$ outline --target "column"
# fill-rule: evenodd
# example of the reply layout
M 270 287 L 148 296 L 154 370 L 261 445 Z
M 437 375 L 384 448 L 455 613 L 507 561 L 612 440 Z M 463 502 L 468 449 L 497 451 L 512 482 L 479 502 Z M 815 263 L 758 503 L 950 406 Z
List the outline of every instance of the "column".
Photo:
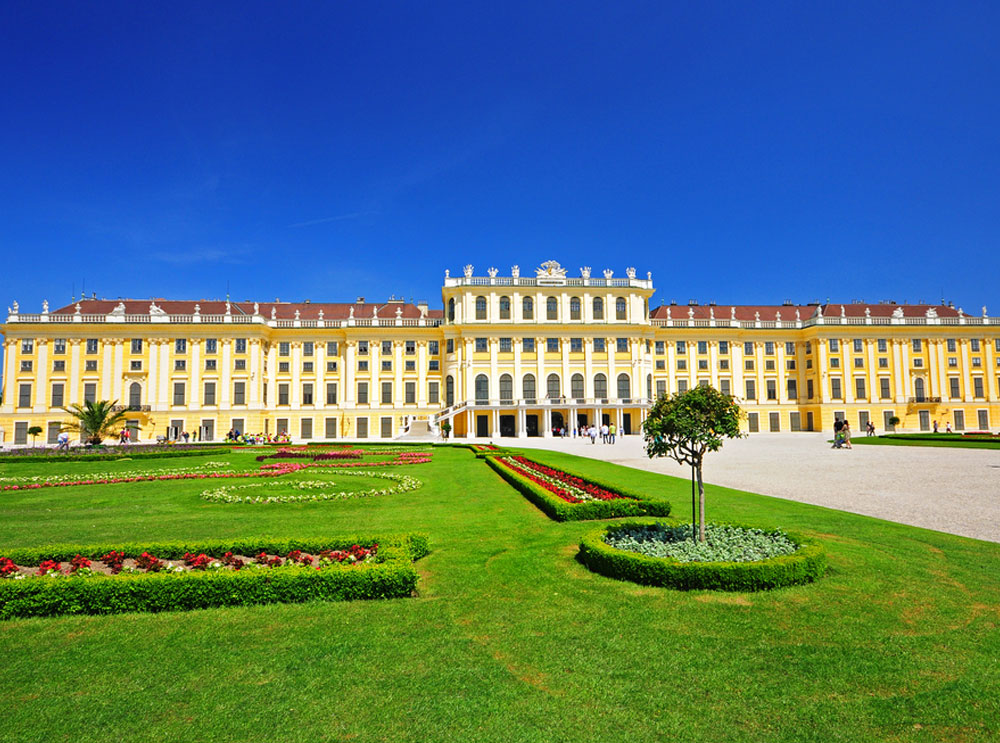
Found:
M 547 393 L 547 387 L 545 375 L 545 338 L 535 338 L 536 360 L 536 399 L 541 402 L 545 400 Z M 546 418 L 543 414 L 542 419 Z
M 163 340 L 161 343 L 159 371 L 159 381 L 157 387 L 157 399 L 162 410 L 168 410 L 172 400 L 170 396 L 169 381 L 169 376 L 171 368 L 170 359 L 170 340 Z
M 404 362 L 403 358 L 404 342 L 400 340 L 393 340 L 393 367 L 394 373 L 393 396 L 393 403 L 396 410 L 401 409 L 404 403 L 404 393 L 403 374 Z
M 68 382 L 67 397 L 67 404 L 71 405 L 79 403 L 80 399 L 80 360 L 82 339 L 75 338 L 69 340 L 70 348 L 70 374 Z
M 732 394 L 738 398 L 743 399 L 745 395 L 744 374 L 744 365 L 743 342 L 739 340 L 732 340 L 730 343 L 731 372 L 732 378 Z
M 417 370 L 418 374 L 417 383 L 417 404 L 422 409 L 427 408 L 429 404 L 427 388 L 428 384 L 426 367 L 427 367 L 427 350 L 428 342 L 424 339 L 417 340 Z M 439 401 L 445 390 L 439 388 Z M 438 408 L 443 407 L 439 402 Z
M 8 339 L 4 345 L 4 359 L 5 369 L 3 380 L 7 389 L 7 393 L 4 398 L 1 410 L 7 415 L 13 414 L 15 403 L 17 396 L 17 391 L 14 387 L 14 383 L 16 371 L 16 364 L 17 342 Z
M 514 360 L 513 361 L 513 396 L 515 400 L 523 398 L 523 380 L 521 354 L 522 354 L 522 344 L 519 338 L 512 339 Z M 519 436 L 522 428 L 519 423 Z
M 326 407 L 326 343 L 322 341 L 317 341 L 314 343 L 315 375 L 314 406 L 318 409 Z M 317 420 L 317 425 L 325 425 L 324 420 Z M 325 428 L 324 430 L 323 438 L 325 438 Z
M 104 339 L 102 343 L 102 354 L 100 394 L 99 399 L 103 400 L 107 400 L 111 399 L 112 391 L 112 379 L 114 347 L 123 342 L 121 339 Z
M 666 354 L 666 361 L 668 384 L 667 392 L 671 394 L 676 393 L 677 389 L 676 360 L 676 343 L 672 340 L 665 340 Z
M 201 349 L 202 339 L 191 339 L 189 346 L 191 354 L 191 365 L 189 371 L 190 377 L 190 386 L 188 398 L 188 410 L 198 410 L 201 406 Z M 200 420 L 196 423 L 200 427 Z
M 464 338 L 464 349 L 462 366 L 463 371 L 465 391 L 464 400 L 474 400 L 475 396 L 474 383 L 475 371 L 473 365 L 473 338 Z
M 112 383 L 111 400 L 117 400 L 120 404 L 124 404 L 123 397 L 124 350 L 124 344 L 129 340 L 121 340 L 116 344 L 114 356 L 114 368 L 112 378 Z
M 526 410 L 522 405 L 518 409 L 518 413 L 517 434 L 518 438 L 522 438 L 526 437 Z
M 593 356 L 594 352 L 593 343 L 593 338 L 584 338 L 584 350 L 585 354 L 584 365 L 584 397 L 591 399 L 596 398 L 593 382 L 594 371 L 593 366 Z
M 219 410 L 227 410 L 231 408 L 232 366 L 232 348 L 233 338 L 226 337 L 219 340 L 222 346 L 221 361 L 222 366 L 219 383 L 221 388 L 217 393 L 219 402 L 218 405 Z
M 842 367 L 844 370 L 844 400 L 846 404 L 851 404 L 855 403 L 854 371 L 850 354 L 852 342 L 850 344 L 846 339 L 842 339 L 840 347 L 842 362 Z
M 560 389 L 562 396 L 569 400 L 571 392 L 570 377 L 571 379 L 569 354 L 570 342 L 568 338 L 562 337 L 559 340 L 560 345 L 561 363 L 561 387 Z
M 939 384 L 939 352 L 941 343 L 940 339 L 927 339 L 929 364 L 928 365 L 929 387 L 928 394 L 932 397 L 941 397 L 942 395 Z
M 150 407 L 151 412 L 156 410 L 157 388 L 157 377 L 160 361 L 160 348 L 162 344 L 161 339 L 148 339 L 148 365 L 145 389 L 145 401 Z
M 829 392 L 829 379 L 830 373 L 829 371 L 827 349 L 828 351 L 828 340 L 821 338 L 816 338 L 816 344 L 818 353 L 819 391 L 819 400 L 821 404 L 825 404 L 830 401 Z
M 492 433 L 492 437 L 497 438 L 500 436 L 499 429 L 499 409 L 495 409 L 491 411 L 491 420 L 492 424 L 491 429 Z
M 36 360 L 37 358 L 36 381 L 34 392 L 34 401 L 33 412 L 38 413 L 45 413 L 48 409 L 47 397 L 48 393 L 47 386 L 48 364 L 48 339 L 44 338 L 39 338 L 36 343 L 37 351 Z
M 969 338 L 964 338 L 959 341 L 961 345 L 961 362 L 963 381 L 963 402 L 971 402 L 974 398 L 970 364 L 969 349 Z M 968 422 L 966 428 L 970 428 Z
M 352 407 L 355 405 L 356 395 L 355 375 L 357 342 L 354 340 L 348 340 L 344 342 L 346 347 L 342 374 L 343 384 L 343 388 L 340 393 L 345 407 Z
M 614 399 L 617 392 L 616 354 L 617 355 L 615 338 L 607 338 L 606 340 L 608 373 L 607 386 L 607 399 Z M 613 304 L 610 310 L 613 311 Z
M 490 336 L 488 339 L 488 346 L 490 358 L 489 379 L 490 399 L 499 399 L 499 393 L 498 356 L 499 338 Z
M 290 409 L 297 410 L 301 409 L 301 374 L 302 352 L 302 344 L 299 340 L 291 341 L 291 370 Z M 291 420 L 289 425 L 292 425 Z
M 711 384 L 715 389 L 719 389 L 718 356 L 718 341 L 714 340 L 709 342 L 709 363 L 711 379 Z M 782 357 L 779 354 L 779 359 Z M 782 394 L 779 390 L 779 394 Z M 655 397 L 655 388 L 654 395 Z
M 892 338 L 893 350 L 894 378 L 895 398 L 895 404 L 905 404 L 904 378 L 908 376 L 908 365 L 904 365 L 902 345 L 903 345 L 903 340 Z M 901 414 L 901 418 L 906 417 Z

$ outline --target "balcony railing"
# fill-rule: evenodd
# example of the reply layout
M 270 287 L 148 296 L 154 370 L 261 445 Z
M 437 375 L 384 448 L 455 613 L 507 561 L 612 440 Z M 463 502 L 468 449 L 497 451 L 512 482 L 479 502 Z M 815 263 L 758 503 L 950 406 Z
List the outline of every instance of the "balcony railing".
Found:
M 127 411 L 144 412 L 151 412 L 151 405 L 129 405 L 116 405 L 112 407 L 112 412 L 123 412 Z
M 908 398 L 908 404 L 923 404 L 942 403 L 942 397 L 923 396 L 916 396 Z

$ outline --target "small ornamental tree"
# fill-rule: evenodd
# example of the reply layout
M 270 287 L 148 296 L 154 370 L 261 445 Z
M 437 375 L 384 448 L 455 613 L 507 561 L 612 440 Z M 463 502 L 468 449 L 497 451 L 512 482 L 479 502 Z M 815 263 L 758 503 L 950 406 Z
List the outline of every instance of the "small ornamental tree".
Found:
M 27 434 L 32 437 L 32 446 L 34 447 L 36 444 L 36 440 L 37 436 L 43 434 L 43 429 L 39 426 L 35 425 L 27 429 Z
M 76 404 L 62 408 L 76 420 L 63 424 L 61 431 L 77 431 L 86 437 L 87 443 L 91 445 L 99 445 L 104 438 L 113 438 L 122 427 L 126 420 L 128 414 L 124 411 L 113 411 L 118 402 L 102 401 L 93 402 L 88 400 L 82 405 Z
M 440 429 L 444 438 L 447 439 L 449 434 L 452 429 L 451 425 L 448 421 L 444 421 L 441 425 Z
M 704 454 L 720 450 L 726 438 L 739 438 L 745 436 L 740 430 L 739 423 L 743 412 L 733 397 L 708 386 L 697 386 L 685 392 L 673 395 L 662 395 L 654 402 L 642 427 L 647 455 L 651 458 L 666 456 L 692 468 L 692 530 L 694 539 L 694 523 L 698 524 L 698 539 L 705 542 L 705 497 L 702 471 Z M 698 492 L 698 506 L 696 519 L 694 491 L 696 483 Z

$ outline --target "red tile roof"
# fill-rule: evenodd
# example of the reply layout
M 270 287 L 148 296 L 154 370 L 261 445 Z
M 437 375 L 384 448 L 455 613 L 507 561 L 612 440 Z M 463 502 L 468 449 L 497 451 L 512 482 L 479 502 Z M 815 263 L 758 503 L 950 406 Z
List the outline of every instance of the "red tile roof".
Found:
M 891 317 L 898 308 L 902 309 L 904 317 L 926 317 L 928 309 L 933 309 L 939 317 L 959 317 L 958 310 L 944 305 L 924 305 L 870 304 L 854 303 L 848 304 L 803 305 L 681 305 L 659 306 L 651 310 L 650 316 L 654 319 L 666 319 L 668 308 L 673 319 L 687 319 L 691 317 L 697 320 L 709 320 L 713 313 L 716 319 L 730 319 L 734 316 L 738 321 L 755 321 L 759 315 L 761 321 L 775 321 L 779 312 L 783 321 L 796 320 L 796 309 L 803 321 L 815 317 L 821 307 L 823 316 L 841 316 L 842 312 L 847 317 L 864 317 L 866 308 L 872 317 Z

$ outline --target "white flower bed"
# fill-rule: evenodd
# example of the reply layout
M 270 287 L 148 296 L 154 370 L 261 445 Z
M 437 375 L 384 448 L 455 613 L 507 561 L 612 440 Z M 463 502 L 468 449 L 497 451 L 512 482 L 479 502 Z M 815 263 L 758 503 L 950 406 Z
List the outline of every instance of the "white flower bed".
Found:
M 300 481 L 282 484 L 304 492 L 285 495 L 241 495 L 241 491 L 265 487 L 274 488 L 276 483 L 271 482 L 252 483 L 234 486 L 222 486 L 205 491 L 200 495 L 203 499 L 214 502 L 231 503 L 284 503 L 331 500 L 389 495 L 412 491 L 422 486 L 422 482 L 411 476 L 379 471 L 349 470 L 337 470 L 337 475 L 368 477 L 392 481 L 394 485 L 386 487 L 354 491 L 336 491 L 328 490 L 331 486 L 330 481 Z
M 639 553 L 651 557 L 670 558 L 683 562 L 753 562 L 794 553 L 799 546 L 781 531 L 766 531 L 726 525 L 706 524 L 706 542 L 692 540 L 692 528 L 690 524 L 674 526 L 659 523 L 648 526 L 615 530 L 603 537 L 606 543 L 617 549 Z
M 165 475 L 190 474 L 207 471 L 213 471 L 231 466 L 229 462 L 210 461 L 199 465 L 181 468 L 177 468 L 153 470 L 136 470 L 98 473 L 80 473 L 56 475 L 18 476 L 0 476 L 0 483 L 49 483 L 84 480 L 99 480 L 126 479 L 136 477 L 153 477 Z

